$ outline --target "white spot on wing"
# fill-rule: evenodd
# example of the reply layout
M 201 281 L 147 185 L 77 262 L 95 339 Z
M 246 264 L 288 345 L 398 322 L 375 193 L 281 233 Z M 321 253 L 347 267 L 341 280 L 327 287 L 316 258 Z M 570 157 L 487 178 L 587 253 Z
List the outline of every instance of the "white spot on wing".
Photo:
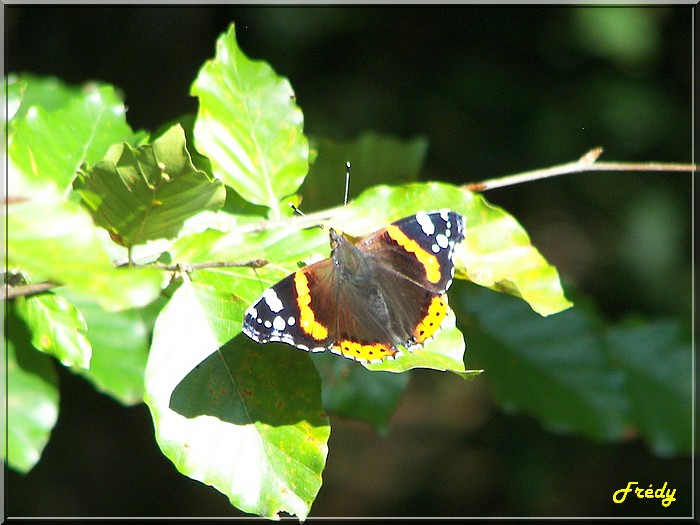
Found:
M 435 232 L 435 226 L 427 213 L 423 211 L 416 213 L 416 219 L 424 233 L 429 236 L 432 236 Z
M 276 316 L 273 321 L 273 325 L 272 325 L 274 329 L 281 332 L 286 328 L 286 324 L 285 320 L 281 317 L 280 316 Z
M 278 313 L 283 310 L 283 303 L 279 299 L 277 295 L 274 290 L 270 288 L 263 293 L 263 299 L 269 308 L 273 313 Z

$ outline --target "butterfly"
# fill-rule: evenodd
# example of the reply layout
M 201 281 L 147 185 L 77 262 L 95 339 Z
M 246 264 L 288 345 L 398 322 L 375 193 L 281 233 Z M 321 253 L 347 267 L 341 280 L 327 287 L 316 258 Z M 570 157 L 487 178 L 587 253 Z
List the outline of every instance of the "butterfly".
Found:
M 363 363 L 375 363 L 399 357 L 401 347 L 411 351 L 422 347 L 436 335 L 450 310 L 446 294 L 454 277 L 454 247 L 465 238 L 465 218 L 450 209 L 428 212 L 422 211 L 394 222 L 378 231 L 356 238 L 344 234 L 334 229 L 329 229 L 331 252 L 330 257 L 302 268 L 284 278 L 263 292 L 262 296 L 245 312 L 242 331 L 257 343 L 282 342 L 306 351 L 318 352 L 327 350 Z

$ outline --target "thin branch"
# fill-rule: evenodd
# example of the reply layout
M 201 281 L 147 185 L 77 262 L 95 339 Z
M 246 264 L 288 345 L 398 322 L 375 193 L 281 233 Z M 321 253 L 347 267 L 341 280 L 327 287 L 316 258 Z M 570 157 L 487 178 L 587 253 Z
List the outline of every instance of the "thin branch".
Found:
M 646 171 L 650 172 L 654 171 L 675 172 L 691 172 L 696 171 L 696 166 L 693 164 L 667 163 L 659 163 L 655 162 L 641 163 L 609 162 L 597 162 L 584 171 Z
M 155 263 L 152 265 L 145 265 L 147 266 L 151 266 L 168 271 L 178 271 L 188 273 L 196 270 L 212 268 L 244 267 L 257 268 L 263 267 L 269 263 L 269 261 L 262 259 L 252 259 L 254 260 L 242 261 L 221 261 L 198 263 L 191 264 L 183 263 L 177 263 L 168 265 L 160 263 Z
M 51 282 L 41 282 L 41 283 L 13 286 L 7 286 L 3 287 L 2 295 L 0 298 L 2 300 L 7 300 L 22 296 L 30 296 L 45 292 L 62 285 Z
M 576 161 L 548 168 L 530 171 L 464 185 L 467 190 L 474 192 L 482 192 L 487 190 L 519 184 L 567 174 L 591 171 L 661 171 L 694 172 L 697 167 L 693 164 L 665 163 L 652 162 L 642 163 L 608 162 L 596 162 L 604 150 L 600 146 L 589 151 Z
M 195 270 L 211 268 L 242 267 L 259 268 L 267 265 L 269 261 L 262 259 L 255 259 L 251 260 L 238 262 L 234 261 L 221 261 L 190 264 L 182 263 L 177 263 L 169 265 L 158 263 L 149 264 L 141 266 L 132 266 L 136 268 L 141 267 L 155 267 L 167 271 L 177 271 L 185 273 L 189 273 Z M 54 282 L 41 282 L 32 284 L 13 286 L 8 284 L 2 288 L 2 293 L 0 300 L 8 300 L 23 296 L 31 296 L 46 292 L 62 285 Z

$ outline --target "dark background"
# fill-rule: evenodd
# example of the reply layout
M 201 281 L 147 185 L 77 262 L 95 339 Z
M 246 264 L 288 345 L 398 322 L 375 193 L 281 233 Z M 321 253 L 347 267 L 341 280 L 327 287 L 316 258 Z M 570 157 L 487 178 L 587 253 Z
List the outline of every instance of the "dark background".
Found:
M 97 79 L 117 86 L 124 92 L 130 125 L 151 130 L 197 107 L 188 90 L 204 60 L 213 57 L 216 38 L 234 21 L 240 46 L 249 57 L 266 61 L 291 82 L 305 116 L 305 132 L 347 141 L 368 130 L 404 137 L 426 136 L 431 144 L 422 178 L 464 183 L 572 161 L 596 145 L 605 147 L 603 160 L 690 162 L 692 105 L 691 7 L 636 8 L 502 7 L 267 8 L 255 7 L 5 7 L 5 71 L 53 75 L 73 84 Z M 552 435 L 526 414 L 506 414 L 495 404 L 486 377 L 469 382 L 437 372 L 417 371 L 385 437 L 361 423 L 333 419 L 328 464 L 311 516 L 677 516 L 690 514 L 690 457 L 659 458 L 643 442 L 595 443 L 584 437 Z M 691 324 L 691 174 L 685 173 L 596 172 L 566 176 L 487 192 L 487 199 L 511 212 L 529 232 L 535 245 L 559 270 L 568 288 L 592 299 L 605 322 L 613 323 L 633 316 L 648 319 L 671 316 Z M 219 492 L 180 475 L 158 449 L 146 405 L 126 408 L 99 394 L 83 380 L 61 369 L 60 419 L 39 464 L 25 477 L 7 470 L 6 512 L 12 516 L 242 516 Z M 678 488 L 677 501 L 667 509 L 657 500 L 631 500 L 614 506 L 611 493 L 623 486 L 611 479 Z

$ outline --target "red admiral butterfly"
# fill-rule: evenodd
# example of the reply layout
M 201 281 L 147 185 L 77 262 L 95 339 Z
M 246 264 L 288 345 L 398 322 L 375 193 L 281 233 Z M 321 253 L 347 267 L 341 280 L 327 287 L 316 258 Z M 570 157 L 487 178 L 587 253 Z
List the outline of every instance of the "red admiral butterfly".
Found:
M 454 276 L 453 248 L 464 239 L 465 221 L 463 215 L 448 210 L 421 212 L 399 220 L 380 230 L 356 239 L 330 228 L 331 257 L 305 267 L 286 277 L 265 291 L 257 302 L 246 310 L 242 331 L 257 343 L 282 342 L 306 351 L 330 351 L 358 361 L 375 363 L 400 356 L 397 344 L 411 351 L 421 347 L 436 335 L 449 311 L 446 293 Z

